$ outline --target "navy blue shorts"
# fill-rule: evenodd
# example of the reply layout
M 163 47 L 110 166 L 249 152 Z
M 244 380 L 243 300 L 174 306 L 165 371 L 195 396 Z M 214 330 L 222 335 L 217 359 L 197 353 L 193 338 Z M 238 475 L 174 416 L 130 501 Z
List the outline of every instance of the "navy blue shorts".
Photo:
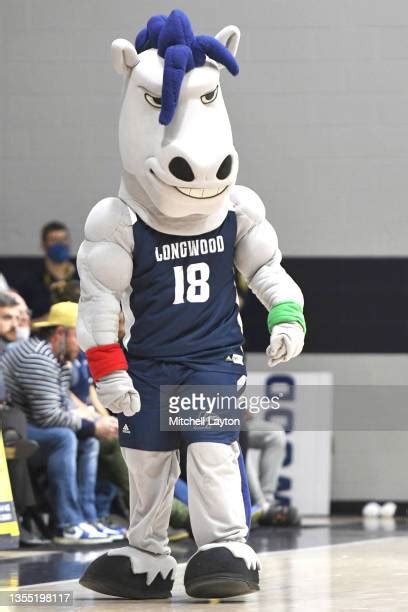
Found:
M 203 364 L 188 364 L 145 359 L 128 358 L 129 367 L 128 372 L 132 379 L 135 389 L 139 392 L 141 400 L 141 411 L 130 418 L 119 413 L 119 440 L 122 447 L 153 451 L 167 451 L 179 449 L 182 443 L 203 442 L 215 442 L 230 444 L 238 439 L 240 430 L 234 430 L 221 428 L 215 429 L 195 429 L 166 431 L 161 427 L 160 416 L 160 386 L 211 385 L 213 389 L 228 387 L 237 391 L 237 383 L 246 373 L 245 365 L 222 361 Z

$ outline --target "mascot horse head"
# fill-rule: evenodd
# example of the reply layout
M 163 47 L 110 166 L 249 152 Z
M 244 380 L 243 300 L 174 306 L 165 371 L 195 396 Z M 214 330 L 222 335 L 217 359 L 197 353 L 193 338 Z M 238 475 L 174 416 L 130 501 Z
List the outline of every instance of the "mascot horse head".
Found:
M 119 143 L 126 193 L 146 209 L 153 209 L 168 218 L 178 218 L 193 215 L 210 215 L 226 206 L 230 190 L 236 180 L 238 169 L 238 155 L 234 148 L 230 124 L 220 86 L 220 72 L 223 65 L 234 75 L 239 72 L 235 57 L 239 41 L 239 30 L 233 26 L 226 27 L 215 36 L 194 36 L 189 20 L 183 12 L 175 10 L 168 16 L 153 16 L 145 28 L 137 35 L 135 45 L 123 39 L 115 40 L 112 45 L 112 59 L 115 70 L 126 77 L 119 124 Z

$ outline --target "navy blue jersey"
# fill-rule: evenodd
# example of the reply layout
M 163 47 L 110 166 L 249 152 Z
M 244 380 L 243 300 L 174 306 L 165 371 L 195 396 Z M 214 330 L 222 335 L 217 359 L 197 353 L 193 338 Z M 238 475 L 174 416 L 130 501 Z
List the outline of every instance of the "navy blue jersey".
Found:
M 168 235 L 152 229 L 139 218 L 133 227 L 134 237 L 134 265 L 131 285 L 130 306 L 134 319 L 126 351 L 130 357 L 149 358 L 180 362 L 203 361 L 226 358 L 240 350 L 243 341 L 236 298 L 233 261 L 237 227 L 235 213 L 229 212 L 221 226 L 212 231 L 196 236 Z

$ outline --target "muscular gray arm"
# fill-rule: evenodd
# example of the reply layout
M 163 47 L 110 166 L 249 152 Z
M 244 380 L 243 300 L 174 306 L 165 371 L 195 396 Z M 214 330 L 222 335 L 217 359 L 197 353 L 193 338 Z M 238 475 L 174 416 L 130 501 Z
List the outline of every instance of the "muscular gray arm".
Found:
M 78 252 L 77 263 L 81 286 L 77 329 L 79 344 L 84 351 L 92 347 L 115 343 L 118 341 L 118 324 L 122 295 L 129 288 L 133 269 L 133 231 L 132 226 L 137 218 L 119 198 L 107 198 L 94 206 L 89 215 L 85 225 L 85 238 Z
M 265 207 L 256 193 L 246 187 L 238 186 L 232 191 L 231 198 L 237 218 L 237 235 L 235 249 L 235 265 L 247 281 L 249 287 L 268 311 L 275 305 L 285 302 L 294 302 L 303 308 L 303 296 L 300 289 L 293 279 L 289 276 L 281 265 L 282 254 L 278 246 L 278 240 L 275 230 L 265 217 Z

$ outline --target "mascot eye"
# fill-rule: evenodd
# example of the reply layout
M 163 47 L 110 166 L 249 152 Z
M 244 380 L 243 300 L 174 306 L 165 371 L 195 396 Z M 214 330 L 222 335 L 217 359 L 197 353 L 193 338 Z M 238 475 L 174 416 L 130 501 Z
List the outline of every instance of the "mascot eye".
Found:
M 209 104 L 214 101 L 217 97 L 218 91 L 218 85 L 214 90 L 205 94 L 201 96 L 201 100 L 203 104 Z
M 162 104 L 162 98 L 160 97 L 155 97 L 150 94 L 146 93 L 145 92 L 144 96 L 147 102 L 152 106 L 156 108 L 161 108 Z

